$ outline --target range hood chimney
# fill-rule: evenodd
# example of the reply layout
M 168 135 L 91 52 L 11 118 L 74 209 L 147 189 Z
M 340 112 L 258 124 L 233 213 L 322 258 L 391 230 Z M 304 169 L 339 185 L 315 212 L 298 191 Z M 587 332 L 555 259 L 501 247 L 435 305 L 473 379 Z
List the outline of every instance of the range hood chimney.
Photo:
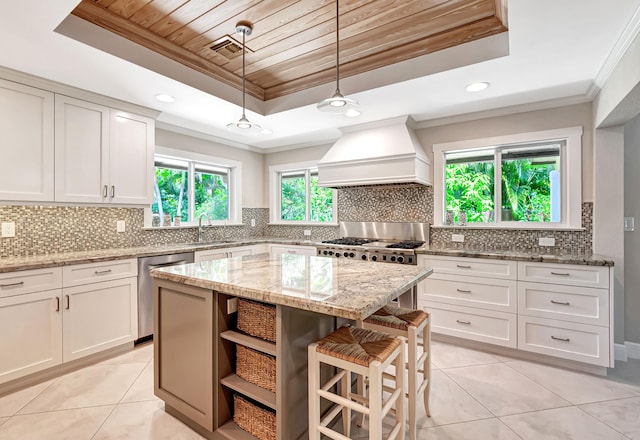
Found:
M 430 162 L 413 129 L 414 121 L 409 116 L 340 129 L 344 133 L 318 163 L 319 186 L 337 188 L 355 186 L 413 184 L 430 185 Z

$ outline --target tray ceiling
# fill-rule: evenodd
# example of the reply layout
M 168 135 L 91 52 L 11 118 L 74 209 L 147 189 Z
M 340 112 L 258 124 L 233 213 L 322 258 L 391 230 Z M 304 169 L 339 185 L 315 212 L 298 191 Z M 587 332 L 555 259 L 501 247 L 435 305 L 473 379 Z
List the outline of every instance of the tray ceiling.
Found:
M 331 0 L 191 0 L 83 0 L 71 13 L 77 16 L 224 83 L 240 89 L 242 72 L 241 37 L 235 34 L 235 25 L 240 19 L 253 23 L 254 31 L 246 40 L 247 93 L 265 101 L 335 81 L 335 2 Z M 342 0 L 340 4 L 340 78 L 352 76 L 506 31 L 506 0 L 418 0 L 414 1 L 364 0 Z

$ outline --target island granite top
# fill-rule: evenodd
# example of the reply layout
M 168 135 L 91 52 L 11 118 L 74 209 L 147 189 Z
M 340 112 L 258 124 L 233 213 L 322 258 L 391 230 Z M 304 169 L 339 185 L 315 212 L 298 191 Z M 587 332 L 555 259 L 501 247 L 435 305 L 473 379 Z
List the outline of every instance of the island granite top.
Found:
M 363 319 L 402 294 L 431 274 L 432 268 L 418 266 L 365 262 L 353 260 L 291 254 L 260 254 L 249 256 L 215 260 L 151 270 L 153 277 L 268 303 L 281 305 L 354 320 Z

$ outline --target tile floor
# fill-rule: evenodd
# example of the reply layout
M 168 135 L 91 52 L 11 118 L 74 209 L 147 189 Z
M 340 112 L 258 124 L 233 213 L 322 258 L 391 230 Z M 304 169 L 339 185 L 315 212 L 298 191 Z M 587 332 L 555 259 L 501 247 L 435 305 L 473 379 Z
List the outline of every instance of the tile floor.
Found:
M 632 361 L 619 370 L 625 374 L 617 375 L 615 369 L 611 378 L 604 378 L 513 359 L 441 343 L 433 342 L 433 375 L 431 403 L 432 418 L 422 417 L 419 421 L 421 440 L 442 439 L 461 440 L 562 439 L 597 440 L 640 439 L 640 362 Z M 100 363 L 4 397 L 0 398 L 0 440 L 105 440 L 118 439 L 149 440 L 153 439 L 198 440 L 203 438 L 163 411 L 163 403 L 153 396 L 153 376 L 152 345 L 145 345 L 119 357 Z M 353 426 L 353 438 L 366 438 L 366 431 Z

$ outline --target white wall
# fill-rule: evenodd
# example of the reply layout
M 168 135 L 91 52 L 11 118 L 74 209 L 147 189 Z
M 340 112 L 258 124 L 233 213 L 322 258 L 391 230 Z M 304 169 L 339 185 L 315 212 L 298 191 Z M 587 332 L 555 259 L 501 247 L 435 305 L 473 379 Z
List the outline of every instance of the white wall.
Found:
M 236 148 L 195 137 L 156 128 L 156 145 L 170 148 L 183 150 L 235 160 L 242 162 L 242 171 L 243 179 L 242 183 L 243 195 L 243 207 L 252 208 L 268 208 L 268 201 L 263 190 L 264 174 L 264 154 Z
M 593 130 L 591 102 L 569 106 L 511 114 L 424 128 L 416 131 L 417 135 L 431 160 L 433 143 L 440 143 L 521 133 L 577 126 L 583 126 L 582 151 L 582 175 L 583 189 L 582 194 L 583 202 L 593 201 Z

